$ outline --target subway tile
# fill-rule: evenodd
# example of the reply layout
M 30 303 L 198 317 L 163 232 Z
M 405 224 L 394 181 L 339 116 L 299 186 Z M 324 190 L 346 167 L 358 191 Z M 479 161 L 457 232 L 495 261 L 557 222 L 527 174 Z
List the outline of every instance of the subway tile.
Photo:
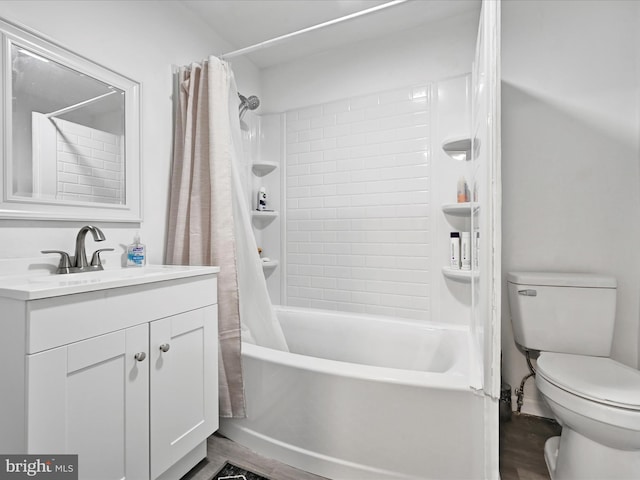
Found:
M 298 198 L 298 208 L 318 208 L 323 207 L 323 197 L 314 197 L 308 198 Z
M 311 277 L 315 276 L 319 277 L 324 275 L 324 267 L 320 265 L 310 265 L 302 265 L 298 266 L 300 275 L 305 275 Z
M 287 121 L 286 128 L 287 132 L 298 132 L 304 130 L 309 130 L 311 127 L 311 123 L 309 119 L 304 119 L 302 120 L 297 120 Z
M 323 138 L 323 128 L 314 128 L 316 129 L 301 131 L 297 133 L 299 141 L 303 142 L 304 141 L 309 141 L 318 140 Z
M 321 173 L 316 175 L 303 175 L 299 177 L 299 185 L 301 186 L 316 185 L 322 185 L 323 183 L 324 177 Z
M 300 287 L 299 290 L 299 294 L 304 297 L 306 298 L 313 299 L 323 299 L 323 290 L 319 288 Z
M 380 295 L 373 293 L 355 291 L 357 292 L 352 292 L 351 302 L 352 301 L 356 303 L 360 303 L 370 305 L 378 305 L 380 302 Z
M 333 243 L 331 244 L 327 244 L 323 245 L 323 249 L 324 253 L 331 254 L 335 254 L 346 255 L 351 254 L 352 251 L 350 243 Z
M 94 159 L 95 158 L 111 162 L 117 162 L 118 158 L 117 156 L 111 153 L 99 150 L 93 149 L 92 147 L 91 155 Z
M 406 101 L 413 99 L 412 92 L 412 88 L 404 88 L 402 89 L 394 90 L 383 92 L 378 95 L 380 105 L 381 104 L 394 103 Z
M 290 177 L 301 175 L 306 175 L 310 173 L 310 168 L 308 164 L 301 164 L 297 165 L 287 166 L 287 176 Z
M 334 149 L 328 150 L 322 153 L 325 161 L 338 161 L 349 158 L 351 154 L 350 148 L 338 148 Z
M 336 278 L 341 279 L 347 279 L 351 278 L 352 270 L 351 268 L 342 266 L 324 266 L 324 276 Z M 338 280 L 338 288 L 344 288 L 340 286 L 340 280 Z
M 321 276 L 315 276 L 317 277 L 312 277 L 311 282 L 311 286 L 316 288 L 331 289 L 337 289 L 337 278 L 329 278 Z
M 310 147 L 311 151 L 322 151 L 336 148 L 338 146 L 342 147 L 344 145 L 338 145 L 336 138 L 328 138 L 326 139 L 318 140 L 311 142 Z M 345 138 L 351 138 L 349 137 L 340 137 L 340 139 Z
M 301 199 L 306 198 L 308 197 L 310 192 L 309 187 L 303 186 L 301 187 L 288 187 L 287 192 L 287 196 L 290 198 L 297 198 Z
M 351 183 L 347 184 L 341 184 L 334 186 L 336 189 L 336 194 L 341 195 L 349 195 L 366 193 L 367 184 L 363 183 Z
M 335 147 L 342 148 L 362 145 L 365 144 L 365 134 L 355 134 L 357 135 L 352 135 L 340 137 L 336 139 L 332 139 L 334 142 Z
M 297 289 L 295 299 L 305 299 L 310 305 L 373 313 L 428 317 L 428 297 L 430 293 L 429 222 L 429 140 L 428 86 L 418 86 L 373 94 L 299 110 L 287 117 L 290 127 L 287 133 L 310 148 L 288 152 L 287 171 L 288 191 L 300 196 L 288 199 L 287 208 L 298 215 L 288 217 L 296 229 L 287 233 L 292 257 L 290 276 L 313 278 L 310 290 Z
M 348 135 L 352 133 L 351 128 L 349 124 L 344 124 L 340 125 L 328 126 L 323 128 L 323 134 L 324 138 L 340 137 Z
M 334 266 L 338 263 L 335 255 L 321 254 L 311 254 L 311 264 L 313 265 Z
M 315 163 L 323 161 L 323 151 L 314 151 L 312 152 L 304 153 L 300 153 L 298 156 L 300 164 Z
M 337 171 L 337 161 L 323 161 L 325 162 L 315 163 L 310 165 L 310 173 L 331 173 Z
M 92 139 L 114 146 L 120 145 L 119 136 L 106 132 L 94 129 L 91 129 L 90 134 Z
M 366 262 L 366 257 L 361 255 L 337 255 L 336 258 L 336 265 L 340 266 L 355 267 L 361 267 L 365 266 Z
M 354 97 L 350 98 L 350 108 L 352 111 L 373 106 L 379 104 L 379 98 L 378 94 L 373 94 L 369 95 Z
M 326 300 L 321 300 L 315 299 L 317 300 L 311 300 L 310 307 L 312 308 L 328 310 L 335 310 L 335 311 L 339 310 L 339 306 L 337 302 L 333 302 Z
M 382 125 L 380 119 L 366 119 L 368 120 L 359 121 L 351 124 L 351 134 L 361 134 L 365 133 L 376 132 L 382 130 Z
M 323 225 L 323 229 L 327 231 L 346 231 L 350 230 L 351 226 L 350 220 L 322 220 Z
M 57 175 L 58 182 L 67 183 L 78 183 L 79 177 L 78 175 L 61 172 L 58 172 L 58 177 Z
M 347 195 L 334 195 L 336 196 L 325 197 L 323 203 L 324 207 L 343 207 L 351 205 L 354 198 L 357 198 Z
M 335 124 L 340 125 L 364 121 L 365 117 L 364 111 L 360 110 L 351 111 L 342 113 L 335 114 Z
M 287 146 L 287 155 L 301 153 L 305 153 L 310 151 L 310 146 L 309 142 L 298 142 L 300 143 L 292 144 Z
M 353 313 L 365 313 L 365 306 L 360 304 L 352 303 L 336 302 L 337 308 L 341 311 L 342 311 Z
M 337 277 L 337 284 L 339 289 L 349 290 L 353 292 L 358 291 L 366 291 L 366 281 L 362 280 L 347 278 L 343 278 Z
M 336 185 L 319 185 L 310 187 L 310 195 L 313 197 L 319 197 L 332 196 L 336 195 L 337 187 Z M 335 209 L 334 210 L 335 213 Z
M 325 289 L 324 292 L 324 299 L 342 302 L 351 302 L 352 300 L 351 296 L 352 294 L 350 291 Z
M 297 110 L 298 120 L 311 119 L 317 117 L 322 116 L 323 112 L 322 106 L 318 105 L 319 106 L 313 106 Z
M 333 219 L 337 218 L 337 208 L 320 208 L 316 209 L 310 210 L 312 219 Z M 335 188 L 335 186 L 325 186 L 325 188 L 331 189 Z M 312 196 L 313 194 L 313 188 L 322 188 L 320 187 L 312 187 Z M 333 195 L 335 194 L 335 190 L 334 192 L 329 194 Z
M 310 128 L 317 128 L 331 126 L 336 124 L 336 115 L 328 115 L 320 117 L 312 118 L 310 122 Z
M 324 249 L 324 245 L 320 243 L 300 243 L 298 246 L 299 253 L 323 253 Z M 313 255 L 311 261 L 313 263 Z
M 349 111 L 349 100 L 343 100 L 339 101 L 323 104 L 323 114 L 332 114 L 344 112 Z
M 78 137 L 78 141 L 77 144 L 81 146 L 85 146 L 96 150 L 104 151 L 104 142 L 91 139 L 92 138 Z
M 286 133 L 286 144 L 288 145 L 296 143 L 299 141 L 303 141 L 301 140 L 300 139 L 299 132 L 298 132 L 291 131 Z
M 356 170 L 363 169 L 365 165 L 365 159 L 344 159 L 342 160 L 336 161 L 336 167 L 337 171 L 351 171 Z

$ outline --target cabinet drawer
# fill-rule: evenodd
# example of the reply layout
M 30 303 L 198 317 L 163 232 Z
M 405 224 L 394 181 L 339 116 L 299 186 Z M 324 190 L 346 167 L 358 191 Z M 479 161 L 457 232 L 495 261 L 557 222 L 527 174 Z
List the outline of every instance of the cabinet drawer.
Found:
M 130 287 L 120 288 L 35 300 L 27 302 L 27 338 L 26 352 L 31 354 L 84 339 L 133 326 L 217 303 L 217 280 L 215 275 L 211 275 L 166 281 Z

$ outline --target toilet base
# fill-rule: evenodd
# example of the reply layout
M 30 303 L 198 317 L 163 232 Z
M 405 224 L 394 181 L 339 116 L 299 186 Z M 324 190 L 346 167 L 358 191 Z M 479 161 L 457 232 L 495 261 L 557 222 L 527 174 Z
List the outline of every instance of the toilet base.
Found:
M 640 478 L 640 451 L 628 451 L 614 449 L 593 441 L 575 432 L 565 425 L 561 437 L 552 437 L 545 442 L 544 456 L 552 480 L 626 480 Z
M 555 480 L 555 472 L 557 463 L 558 449 L 560 441 L 560 436 L 556 436 L 548 439 L 545 443 L 544 450 L 544 454 L 545 462 L 551 478 L 551 480 Z

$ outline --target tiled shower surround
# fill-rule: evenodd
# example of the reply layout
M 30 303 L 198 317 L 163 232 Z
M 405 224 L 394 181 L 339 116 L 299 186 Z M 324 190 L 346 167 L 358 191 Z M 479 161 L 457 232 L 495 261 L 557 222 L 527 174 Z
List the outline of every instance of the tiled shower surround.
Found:
M 63 199 L 116 204 L 124 202 L 124 180 L 122 156 L 122 137 L 114 134 L 75 123 L 60 119 L 55 119 L 57 140 L 57 182 L 58 198 Z
M 424 319 L 430 318 L 430 177 L 429 170 L 430 148 L 430 87 L 426 85 L 367 95 L 286 112 L 286 148 L 287 298 L 290 305 L 323 308 Z

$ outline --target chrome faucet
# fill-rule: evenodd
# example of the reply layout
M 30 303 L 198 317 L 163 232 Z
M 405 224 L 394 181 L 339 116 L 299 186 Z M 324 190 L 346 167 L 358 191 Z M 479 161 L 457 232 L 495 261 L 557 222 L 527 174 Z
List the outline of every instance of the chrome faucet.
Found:
M 85 245 L 85 239 L 88 232 L 92 233 L 94 241 L 100 242 L 106 239 L 103 232 L 96 226 L 88 225 L 81 228 L 78 233 L 76 238 L 74 258 L 70 258 L 67 252 L 56 250 L 45 250 L 40 253 L 55 253 L 61 256 L 60 262 L 56 273 L 62 274 L 67 273 L 78 273 L 82 272 L 104 270 L 101 262 L 100 253 L 104 251 L 113 251 L 113 248 L 98 249 L 94 252 L 90 264 L 87 260 Z
M 98 227 L 87 225 L 80 229 L 76 237 L 74 260 L 75 264 L 74 266 L 77 272 L 85 271 L 90 266 L 87 260 L 85 245 L 85 237 L 88 232 L 92 233 L 94 241 L 99 242 L 104 241 L 106 238 L 103 233 Z

